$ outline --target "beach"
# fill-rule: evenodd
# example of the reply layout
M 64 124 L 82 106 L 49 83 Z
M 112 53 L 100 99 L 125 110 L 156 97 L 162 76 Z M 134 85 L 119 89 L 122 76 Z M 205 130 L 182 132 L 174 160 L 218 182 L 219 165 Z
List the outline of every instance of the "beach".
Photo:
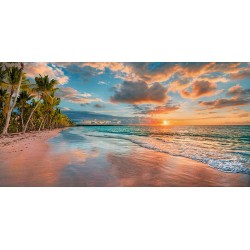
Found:
M 233 173 L 225 173 L 212 168 L 205 164 L 183 157 L 177 157 L 138 146 L 129 141 L 113 138 L 98 138 L 87 136 L 80 137 L 76 134 L 70 132 L 75 130 L 70 128 L 65 130 L 58 129 L 10 136 L 0 139 L 0 186 L 90 186 L 94 187 L 111 186 L 122 186 L 127 187 L 142 186 L 146 187 L 157 186 L 162 187 L 181 186 L 250 186 L 250 176 L 245 174 Z

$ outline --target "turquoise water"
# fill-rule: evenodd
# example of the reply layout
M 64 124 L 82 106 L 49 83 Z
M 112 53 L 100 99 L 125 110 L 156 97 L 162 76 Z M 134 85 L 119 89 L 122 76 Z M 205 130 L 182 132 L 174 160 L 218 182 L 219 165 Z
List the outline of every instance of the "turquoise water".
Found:
M 93 137 L 115 138 L 123 140 L 127 140 L 142 147 L 176 156 L 189 158 L 206 164 L 213 168 L 226 172 L 250 174 L 250 126 L 86 126 L 82 127 L 77 127 L 70 129 L 70 134 L 78 134 L 82 136 Z

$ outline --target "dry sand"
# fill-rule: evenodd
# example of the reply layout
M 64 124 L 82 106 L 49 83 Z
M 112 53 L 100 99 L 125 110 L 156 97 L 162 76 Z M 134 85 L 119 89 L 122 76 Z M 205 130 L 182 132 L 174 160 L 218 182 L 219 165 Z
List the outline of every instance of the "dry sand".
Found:
M 10 134 L 6 136 L 1 136 L 0 139 L 0 143 L 1 153 L 9 154 L 11 156 L 9 157 L 14 157 L 14 153 L 21 152 L 27 152 L 27 150 L 34 149 L 34 146 L 37 146 L 37 144 L 44 143 L 50 138 L 56 136 L 63 129 L 55 129 L 53 130 L 48 130 L 37 132 L 39 131 L 33 132 L 29 132 L 24 134 L 20 133 L 16 134 Z

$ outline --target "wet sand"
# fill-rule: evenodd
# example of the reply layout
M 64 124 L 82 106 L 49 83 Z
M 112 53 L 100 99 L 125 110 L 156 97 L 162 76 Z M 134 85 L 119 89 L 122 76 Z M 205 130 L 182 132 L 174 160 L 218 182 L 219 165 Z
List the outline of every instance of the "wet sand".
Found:
M 30 133 L 26 135 L 19 135 L 8 138 L 0 138 L 0 186 L 112 186 L 192 186 L 250 186 L 250 176 L 242 174 L 223 173 L 204 164 L 188 159 L 180 157 L 175 157 L 162 153 L 140 147 L 130 142 L 117 139 L 107 138 L 81 138 L 69 136 L 66 130 L 54 130 L 52 131 L 44 131 L 40 133 Z
M 51 186 L 54 177 L 49 175 L 51 174 L 45 170 L 50 167 L 56 170 L 59 161 L 53 162 L 53 158 L 50 154 L 48 139 L 52 138 L 60 133 L 62 129 L 56 129 L 49 131 L 49 130 L 38 132 L 31 132 L 24 134 L 11 134 L 4 137 L 0 137 L 0 186 Z

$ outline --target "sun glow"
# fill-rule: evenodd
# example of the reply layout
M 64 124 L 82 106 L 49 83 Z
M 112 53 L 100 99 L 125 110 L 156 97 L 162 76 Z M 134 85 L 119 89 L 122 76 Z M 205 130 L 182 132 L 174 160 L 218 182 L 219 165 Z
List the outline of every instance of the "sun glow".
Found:
M 162 123 L 162 125 L 164 125 L 165 126 L 170 124 L 168 120 L 164 120 Z

